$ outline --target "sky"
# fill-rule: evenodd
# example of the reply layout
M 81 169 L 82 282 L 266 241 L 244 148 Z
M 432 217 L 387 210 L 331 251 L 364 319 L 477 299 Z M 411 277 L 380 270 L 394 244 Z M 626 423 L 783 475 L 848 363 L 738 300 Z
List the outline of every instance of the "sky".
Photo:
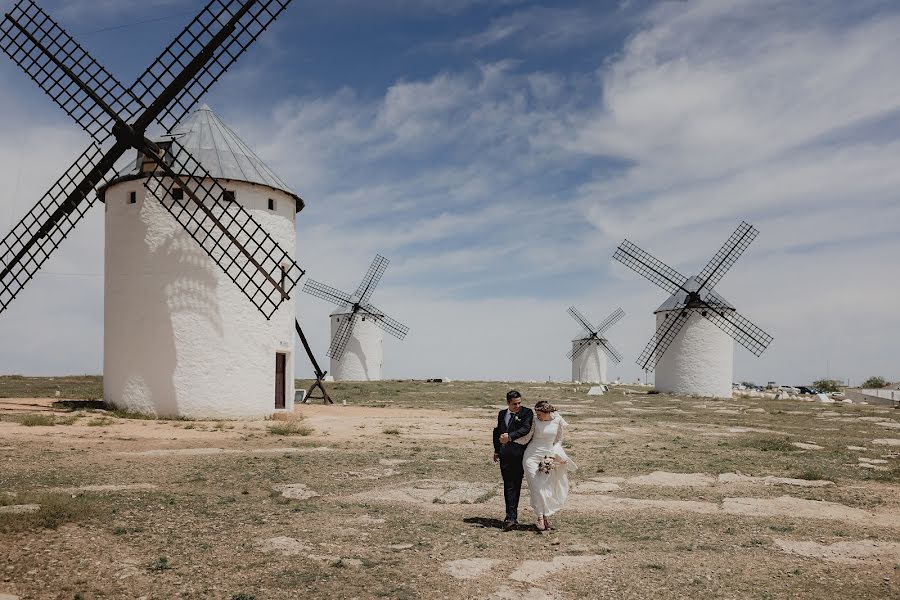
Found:
M 403 342 L 385 335 L 384 377 L 507 380 L 566 380 L 572 371 L 566 355 L 579 328 L 565 311 L 572 304 L 597 323 L 621 305 L 627 316 L 609 331 L 609 339 L 626 358 L 608 374 L 630 381 L 645 375 L 634 362 L 654 332 L 653 312 L 667 294 L 611 258 L 625 237 L 687 276 L 699 271 L 742 220 L 757 226 L 761 234 L 715 289 L 775 339 L 760 358 L 735 345 L 734 380 L 803 384 L 826 376 L 856 383 L 874 374 L 900 381 L 900 42 L 900 4 L 889 0 L 783 2 L 774 0 L 617 1 L 421 0 L 297 0 L 207 95 L 205 100 L 307 203 L 297 218 L 297 259 L 309 277 L 352 292 L 377 252 L 392 260 L 372 300 L 381 310 L 411 327 Z M 9 309 L 0 315 L 0 373 L 53 375 L 102 372 L 103 210 L 96 207 Z M 0 54 L 0 231 L 8 231 L 86 146 L 88 137 L 7 58 Z M 120 81 L 131 82 L 203 5 L 195 0 L 44 0 L 39 3 Z M 299 293 L 298 315 L 321 361 L 328 346 L 330 304 Z M 313 372 L 301 351 L 295 360 L 298 377 Z

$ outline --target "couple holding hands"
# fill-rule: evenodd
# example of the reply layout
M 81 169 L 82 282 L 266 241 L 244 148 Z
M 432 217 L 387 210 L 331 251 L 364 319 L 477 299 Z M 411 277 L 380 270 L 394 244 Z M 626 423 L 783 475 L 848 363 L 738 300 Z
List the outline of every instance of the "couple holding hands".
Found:
M 506 395 L 508 409 L 499 411 L 497 427 L 493 429 L 494 461 L 499 462 L 504 485 L 506 513 L 503 529 L 507 532 L 518 525 L 518 506 L 523 477 L 527 478 L 530 497 L 530 504 L 537 518 L 537 527 L 542 533 L 553 529 L 548 518 L 561 509 L 567 498 L 569 488 L 567 473 L 577 468 L 567 455 L 562 445 L 566 422 L 550 402 L 543 400 L 537 402 L 533 411 L 522 405 L 523 399 L 518 390 L 510 390 Z

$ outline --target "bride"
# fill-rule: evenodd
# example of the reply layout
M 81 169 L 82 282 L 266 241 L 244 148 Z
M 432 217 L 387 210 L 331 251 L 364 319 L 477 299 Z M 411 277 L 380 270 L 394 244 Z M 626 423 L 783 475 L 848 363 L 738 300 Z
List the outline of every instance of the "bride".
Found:
M 542 399 L 536 403 L 534 409 L 536 418 L 533 423 L 533 435 L 523 457 L 523 466 L 527 480 L 530 494 L 530 503 L 538 519 L 538 530 L 545 531 L 553 529 L 548 518 L 561 509 L 567 498 L 569 486 L 567 472 L 576 470 L 577 466 L 570 460 L 562 446 L 564 431 L 567 424 L 551 403 Z

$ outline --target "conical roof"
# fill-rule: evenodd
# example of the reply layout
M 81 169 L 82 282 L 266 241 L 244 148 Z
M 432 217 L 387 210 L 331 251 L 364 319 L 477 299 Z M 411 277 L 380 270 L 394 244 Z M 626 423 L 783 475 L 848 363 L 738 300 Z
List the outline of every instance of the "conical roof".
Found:
M 303 200 L 255 154 L 253 150 L 236 135 L 206 104 L 202 104 L 174 128 L 170 134 L 154 140 L 159 143 L 174 139 L 182 149 L 191 155 L 216 179 L 232 180 L 262 185 L 285 192 L 295 199 L 298 212 L 305 206 Z M 140 168 L 143 161 L 142 154 L 138 153 L 137 159 L 107 185 L 140 176 Z M 176 162 L 183 160 L 176 155 Z
M 666 312 L 682 308 L 687 300 L 688 292 L 694 292 L 700 289 L 700 282 L 696 276 L 690 276 L 683 287 L 686 289 L 679 290 L 673 294 L 654 311 L 654 313 Z M 722 307 L 731 310 L 736 310 L 734 306 L 722 297 L 717 295 L 718 300 L 725 305 Z

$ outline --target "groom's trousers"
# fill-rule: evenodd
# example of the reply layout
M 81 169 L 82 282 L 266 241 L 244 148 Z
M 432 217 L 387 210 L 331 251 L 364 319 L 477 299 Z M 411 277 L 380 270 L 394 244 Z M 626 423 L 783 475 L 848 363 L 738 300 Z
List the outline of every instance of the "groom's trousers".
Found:
M 511 441 L 503 446 L 499 455 L 499 462 L 504 485 L 504 496 L 506 508 L 506 520 L 516 522 L 522 483 L 524 475 L 523 458 L 526 446 Z

